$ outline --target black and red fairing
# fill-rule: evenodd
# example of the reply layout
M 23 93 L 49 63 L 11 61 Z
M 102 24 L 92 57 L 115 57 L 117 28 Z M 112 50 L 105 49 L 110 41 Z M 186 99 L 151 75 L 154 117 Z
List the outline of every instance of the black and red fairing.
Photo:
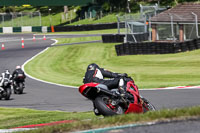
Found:
M 126 91 L 133 95 L 134 99 L 134 102 L 133 102 L 129 104 L 129 108 L 126 110 L 125 114 L 133 112 L 131 113 L 141 113 L 143 112 L 142 103 L 140 97 L 138 88 L 134 83 L 133 81 L 129 81 L 127 84 L 127 88 L 126 88 L 127 90 Z
M 95 98 L 97 93 L 96 88 L 97 85 L 98 87 L 99 83 L 87 83 L 79 87 L 79 92 L 84 96 L 90 99 L 94 99 Z
M 93 100 L 97 97 L 99 96 L 97 95 L 101 95 L 101 93 L 108 95 L 113 95 L 114 97 L 114 94 L 110 92 L 112 91 L 106 89 L 104 85 L 97 83 L 89 83 L 85 84 L 79 87 L 79 92 L 84 96 L 91 100 Z M 142 113 L 143 111 L 142 104 L 139 93 L 138 88 L 134 83 L 133 81 L 129 81 L 127 84 L 127 88 L 126 89 L 127 93 L 131 94 L 134 97 L 132 102 L 128 105 L 128 107 L 125 112 L 125 114 L 130 113 Z

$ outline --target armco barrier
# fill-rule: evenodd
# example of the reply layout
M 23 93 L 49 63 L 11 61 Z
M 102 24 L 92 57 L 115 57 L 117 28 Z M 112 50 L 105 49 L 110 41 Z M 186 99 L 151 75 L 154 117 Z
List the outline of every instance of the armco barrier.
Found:
M 118 56 L 123 55 L 129 55 L 146 54 L 163 54 L 176 53 L 190 51 L 197 49 L 200 49 L 200 37 L 199 39 L 195 39 L 190 41 L 180 42 L 149 42 L 131 43 L 124 43 L 119 45 L 115 45 L 115 49 Z

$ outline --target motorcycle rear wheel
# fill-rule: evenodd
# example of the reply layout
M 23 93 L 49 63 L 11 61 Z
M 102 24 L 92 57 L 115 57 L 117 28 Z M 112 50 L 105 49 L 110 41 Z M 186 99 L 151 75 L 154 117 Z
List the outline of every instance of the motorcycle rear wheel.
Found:
M 113 106 L 107 101 L 112 100 L 112 99 L 107 96 L 100 96 L 98 97 L 94 100 L 94 102 L 96 107 L 100 113 L 101 114 L 104 116 L 111 116 L 115 115 L 124 114 L 123 108 L 122 107 L 118 105 L 117 106 Z
M 18 83 L 18 87 L 16 84 L 14 88 L 14 93 L 17 94 L 23 94 L 23 88 L 24 90 L 23 85 L 23 83 Z
M 23 83 L 19 83 L 19 91 L 18 89 L 19 94 L 22 94 L 23 92 Z

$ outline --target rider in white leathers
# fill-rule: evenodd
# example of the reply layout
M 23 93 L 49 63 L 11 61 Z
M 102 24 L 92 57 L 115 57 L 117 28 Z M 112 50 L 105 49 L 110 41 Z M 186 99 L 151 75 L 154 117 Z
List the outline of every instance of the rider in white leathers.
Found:
M 2 73 L 0 77 L 0 92 L 4 90 L 2 87 L 3 87 L 4 80 L 6 79 L 10 80 L 12 77 L 12 76 L 9 71 L 10 70 L 4 70 L 6 71 Z

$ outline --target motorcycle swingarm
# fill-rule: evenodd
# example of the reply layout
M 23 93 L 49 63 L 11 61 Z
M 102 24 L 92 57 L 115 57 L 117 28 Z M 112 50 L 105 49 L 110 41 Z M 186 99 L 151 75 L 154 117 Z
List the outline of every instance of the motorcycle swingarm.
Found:
M 109 90 L 104 89 L 100 88 L 97 88 L 97 93 L 102 93 L 113 96 L 114 97 L 118 97 L 118 95 L 114 93 Z

